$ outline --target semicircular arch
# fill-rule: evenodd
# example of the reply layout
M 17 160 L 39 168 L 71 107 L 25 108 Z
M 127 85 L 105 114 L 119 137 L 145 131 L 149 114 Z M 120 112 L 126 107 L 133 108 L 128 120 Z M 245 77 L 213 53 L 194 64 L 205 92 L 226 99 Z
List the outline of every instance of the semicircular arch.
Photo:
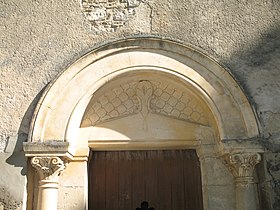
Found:
M 205 105 L 208 107 L 215 122 L 220 140 L 233 139 L 245 139 L 257 136 L 258 132 L 257 121 L 253 110 L 250 104 L 242 90 L 227 70 L 205 54 L 192 47 L 183 45 L 172 41 L 150 38 L 141 38 L 137 39 L 129 39 L 118 41 L 94 50 L 81 58 L 63 72 L 49 85 L 39 103 L 35 114 L 33 120 L 29 137 L 29 142 L 43 142 L 51 140 L 71 142 L 74 146 L 78 135 L 80 127 L 85 111 L 93 96 L 98 90 L 118 79 L 124 78 L 128 75 L 145 74 L 148 78 L 150 72 L 155 79 L 157 75 L 162 75 L 179 81 L 201 98 Z M 139 76 L 139 80 L 143 80 Z

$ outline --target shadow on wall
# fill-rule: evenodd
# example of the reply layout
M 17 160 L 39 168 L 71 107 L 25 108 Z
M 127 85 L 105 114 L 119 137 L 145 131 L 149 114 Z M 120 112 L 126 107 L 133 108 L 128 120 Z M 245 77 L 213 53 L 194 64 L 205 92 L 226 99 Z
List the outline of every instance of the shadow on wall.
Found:
M 280 23 L 273 28 L 264 32 L 258 40 L 253 40 L 247 44 L 246 43 L 247 49 L 238 51 L 233 54 L 229 60 L 224 61 L 226 66 L 228 66 L 236 80 L 243 89 L 252 104 L 257 110 L 259 115 L 262 110 L 270 108 L 277 108 L 280 113 L 280 107 L 276 103 L 272 101 L 273 97 L 271 97 L 271 100 L 266 101 L 265 98 L 274 95 L 274 97 L 279 97 L 273 99 L 280 101 L 280 94 L 275 94 L 276 92 L 280 93 L 280 71 L 279 67 L 280 63 Z M 265 103 L 273 103 L 269 106 L 259 105 Z M 258 116 L 261 118 L 262 116 Z
M 17 139 L 13 140 L 14 139 L 9 139 L 5 149 L 6 152 L 12 152 L 12 154 L 6 159 L 6 163 L 15 167 L 20 167 L 22 168 L 21 173 L 24 177 L 27 173 L 27 164 L 25 155 L 23 149 L 23 142 L 26 142 L 28 138 L 28 133 L 33 114 L 37 104 L 41 97 L 42 93 L 43 93 L 45 88 L 43 88 L 36 96 L 29 106 L 23 117 L 21 124 L 18 131 Z M 9 147 L 13 147 L 14 148 L 9 148 Z
M 274 130 L 279 132 L 280 128 L 280 110 L 279 106 L 280 102 L 280 45 L 280 24 L 273 29 L 264 33 L 260 39 L 247 45 L 251 46 L 244 51 L 237 52 L 232 56 L 230 60 L 224 61 L 225 65 L 232 69 L 232 73 L 239 84 L 244 90 L 251 104 L 255 107 L 260 123 L 262 130 L 262 135 L 268 135 L 264 140 L 263 145 L 267 148 L 279 148 L 279 150 L 274 152 L 280 152 L 280 146 L 278 146 L 280 141 L 280 133 L 270 131 L 269 128 L 273 124 L 277 126 Z M 35 108 L 44 90 L 43 88 L 36 96 L 26 111 L 21 123 L 18 133 L 14 148 L 10 150 L 12 154 L 6 159 L 6 163 L 13 166 L 22 168 L 21 173 L 23 176 L 27 174 L 27 165 L 23 150 L 22 143 L 27 141 L 28 133 L 28 129 L 30 125 Z M 272 206 L 276 207 L 275 209 L 280 206 L 280 196 L 279 192 L 280 186 L 280 177 L 275 175 L 270 183 L 271 186 L 267 186 L 260 190 L 265 194 L 268 187 L 275 186 L 271 188 L 274 189 L 275 200 Z M 278 106 L 278 114 L 270 124 L 267 124 L 271 118 L 267 112 L 274 113 L 276 110 L 269 110 L 270 107 L 272 109 Z M 270 135 L 276 140 L 276 144 L 271 142 Z M 271 207 L 263 206 L 264 209 L 272 209 Z M 269 183 L 265 180 L 260 180 L 260 182 Z M 9 145 L 7 145 L 5 150 L 9 150 Z M 265 100 L 269 97 L 272 101 Z M 261 170 L 270 170 L 265 168 Z M 264 105 L 271 103 L 269 106 Z
M 263 155 L 263 161 L 257 167 L 261 208 L 262 209 L 267 209 L 280 210 L 280 131 L 280 62 L 280 24 L 262 34 L 262 37 L 254 42 L 249 43 L 250 47 L 244 51 L 236 52 L 231 58 L 231 59 L 225 62 L 229 69 L 232 69 L 236 80 L 243 89 L 251 104 L 255 109 L 260 125 L 260 136 L 259 141 L 267 150 L 266 154 Z
M 245 62 L 241 64 L 246 65 L 250 67 L 256 67 L 258 68 L 264 66 L 264 65 L 269 63 L 274 59 L 276 58 L 276 52 L 279 56 L 280 50 L 280 25 L 278 25 L 270 30 L 269 30 L 262 34 L 262 36 L 260 39 L 250 43 L 251 45 L 248 50 L 243 52 L 239 52 L 232 57 L 229 63 L 229 64 L 233 63 L 238 60 L 242 60 Z

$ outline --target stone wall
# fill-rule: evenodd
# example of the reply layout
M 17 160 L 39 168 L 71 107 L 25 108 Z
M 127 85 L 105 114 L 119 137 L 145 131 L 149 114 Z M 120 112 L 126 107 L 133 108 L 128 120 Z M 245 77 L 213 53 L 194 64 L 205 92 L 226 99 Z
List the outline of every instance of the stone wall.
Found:
M 264 209 L 280 209 L 279 175 L 280 129 L 280 22 L 280 2 L 271 0 L 240 1 L 232 0 L 211 0 L 203 2 L 196 0 L 162 0 L 128 1 L 132 4 L 122 6 L 124 17 L 119 14 L 114 14 L 119 21 L 116 26 L 97 27 L 93 24 L 102 24 L 102 11 L 88 14 L 86 9 L 81 7 L 80 1 L 76 0 L 60 1 L 26 0 L 22 1 L 12 0 L 0 0 L 0 130 L 0 155 L 1 161 L 0 200 L 7 209 L 16 209 L 17 205 L 21 203 L 24 198 L 26 162 L 22 151 L 21 142 L 26 141 L 30 122 L 36 104 L 47 84 L 51 81 L 64 69 L 87 52 L 96 47 L 114 40 L 137 36 L 143 37 L 152 36 L 179 41 L 185 44 L 191 44 L 227 67 L 243 89 L 255 110 L 259 121 L 261 135 L 259 139 L 268 150 L 260 170 L 261 195 L 267 192 L 262 204 Z M 17 180 L 17 191 L 13 188 L 11 184 L 13 180 Z M 127 6 L 131 10 L 124 10 Z M 264 175 L 262 168 L 266 171 Z

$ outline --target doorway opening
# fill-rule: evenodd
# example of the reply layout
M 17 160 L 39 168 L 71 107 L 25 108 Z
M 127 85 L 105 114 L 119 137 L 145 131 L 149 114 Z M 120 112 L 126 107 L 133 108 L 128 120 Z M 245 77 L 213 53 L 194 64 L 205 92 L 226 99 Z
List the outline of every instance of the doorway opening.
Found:
M 196 149 L 201 165 L 203 200 L 204 210 L 219 209 L 234 210 L 236 203 L 245 203 L 247 198 L 235 197 L 235 185 L 233 177 L 221 160 L 230 157 L 241 157 L 242 161 L 254 156 L 257 162 L 260 156 L 255 152 L 263 152 L 262 146 L 251 140 L 259 135 L 258 124 L 254 111 L 242 90 L 226 69 L 208 56 L 196 49 L 171 40 L 141 37 L 116 41 L 95 49 L 77 61 L 58 76 L 46 89 L 34 112 L 28 140 L 24 145 L 25 155 L 32 160 L 38 160 L 42 165 L 41 169 L 50 168 L 50 176 L 57 185 L 59 180 L 59 189 L 43 188 L 48 192 L 52 190 L 60 192 L 54 198 L 58 200 L 49 202 L 51 197 L 38 193 L 38 201 L 34 201 L 33 185 L 28 190 L 28 199 L 31 206 L 47 204 L 48 209 L 64 208 L 69 209 L 87 209 L 88 201 L 88 162 L 89 148 L 95 151 L 148 150 Z M 147 201 L 150 208 L 159 209 L 158 204 L 149 198 L 141 198 L 128 209 L 140 208 L 142 202 Z M 59 167 L 50 163 L 52 159 L 60 163 Z M 127 168 L 132 168 L 127 166 L 125 172 L 132 174 Z M 33 176 L 35 170 L 29 170 Z M 90 176 L 96 176 L 93 170 Z M 117 173 L 112 169 L 112 176 Z M 255 165 L 248 165 L 253 169 Z M 233 162 L 233 166 L 239 166 Z M 58 177 L 62 169 L 62 175 Z M 250 195 L 254 195 L 253 189 Z M 67 164 L 67 169 L 63 166 Z
M 203 210 L 202 197 L 202 190 L 200 168 L 200 164 L 197 156 L 195 150 L 156 150 L 152 151 L 94 151 L 89 162 L 89 210 L 109 210 L 114 209 L 125 210 L 132 210 L 141 209 L 141 205 L 147 204 L 147 209 L 164 210 Z

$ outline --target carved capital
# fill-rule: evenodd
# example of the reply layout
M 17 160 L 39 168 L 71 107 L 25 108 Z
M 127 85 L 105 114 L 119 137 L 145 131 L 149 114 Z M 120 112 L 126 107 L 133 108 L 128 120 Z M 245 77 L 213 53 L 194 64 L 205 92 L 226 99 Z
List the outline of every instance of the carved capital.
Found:
M 232 154 L 229 154 L 224 156 L 224 162 L 228 167 L 231 172 L 235 178 L 238 183 L 238 181 L 243 182 L 253 182 L 253 174 L 255 166 L 261 161 L 261 157 L 259 153 L 236 153 Z
M 60 174 L 66 167 L 66 162 L 61 159 L 62 158 L 56 157 L 33 157 L 31 160 L 31 164 L 37 171 L 39 175 L 41 180 L 56 180 Z

